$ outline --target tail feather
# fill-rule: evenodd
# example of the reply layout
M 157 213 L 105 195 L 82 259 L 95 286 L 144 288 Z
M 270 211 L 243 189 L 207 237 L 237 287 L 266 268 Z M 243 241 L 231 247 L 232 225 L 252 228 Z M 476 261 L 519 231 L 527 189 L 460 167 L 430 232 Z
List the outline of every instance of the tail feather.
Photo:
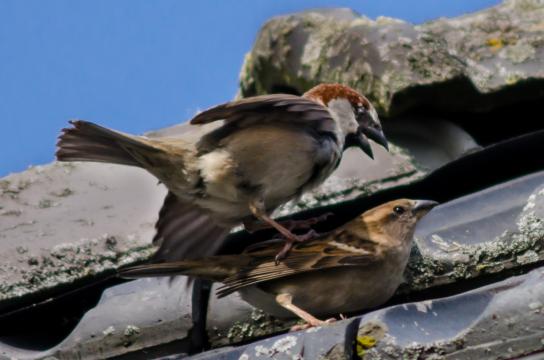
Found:
M 117 132 L 87 121 L 78 120 L 70 122 L 74 127 L 63 129 L 57 143 L 56 159 L 60 161 L 83 161 L 102 162 L 136 166 L 141 166 L 141 164 L 133 155 L 135 149 L 139 149 L 146 152 L 156 152 L 160 150 L 132 136 Z
M 119 277 L 134 279 L 148 277 L 158 277 L 184 275 L 196 277 L 214 281 L 221 281 L 231 275 L 236 271 L 235 266 L 228 255 L 222 257 L 213 257 L 205 259 L 180 261 L 164 263 L 156 263 L 127 267 L 118 271 Z

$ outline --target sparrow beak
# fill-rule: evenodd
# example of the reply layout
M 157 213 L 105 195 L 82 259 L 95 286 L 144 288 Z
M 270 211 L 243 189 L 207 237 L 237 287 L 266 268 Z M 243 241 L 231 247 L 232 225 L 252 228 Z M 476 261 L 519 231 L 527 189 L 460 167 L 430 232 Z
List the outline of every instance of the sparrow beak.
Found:
M 368 140 L 364 134 L 359 131 L 355 134 L 350 134 L 348 138 L 347 140 L 346 138 L 346 145 L 351 146 L 357 146 L 364 152 L 372 159 L 374 159 L 373 152 L 370 144 Z
M 388 151 L 389 151 L 388 144 L 388 142 L 383 132 L 383 130 L 369 127 L 361 127 L 361 130 L 367 137 L 383 147 Z
M 413 212 L 420 216 L 420 217 L 426 214 L 432 209 L 439 204 L 438 202 L 430 200 L 416 200 L 414 205 L 413 208 Z

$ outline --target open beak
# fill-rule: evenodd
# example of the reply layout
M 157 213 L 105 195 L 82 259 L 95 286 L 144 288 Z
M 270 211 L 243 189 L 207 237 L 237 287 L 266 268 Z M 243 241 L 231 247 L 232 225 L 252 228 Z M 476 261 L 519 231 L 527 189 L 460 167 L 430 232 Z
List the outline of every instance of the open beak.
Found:
M 370 144 L 368 140 L 364 134 L 360 132 L 356 132 L 358 133 L 356 134 L 351 135 L 349 139 L 350 145 L 357 146 L 364 152 L 372 159 L 374 159 L 373 152 Z
M 362 127 L 360 128 L 364 135 L 365 135 L 370 139 L 382 146 L 387 150 L 389 151 L 388 144 L 387 140 L 383 132 L 383 130 L 379 130 L 374 128 L 368 127 Z
M 426 214 L 432 209 L 439 204 L 438 202 L 430 200 L 416 200 L 415 204 L 413 208 L 413 212 L 417 214 L 419 218 L 420 217 L 424 216 Z

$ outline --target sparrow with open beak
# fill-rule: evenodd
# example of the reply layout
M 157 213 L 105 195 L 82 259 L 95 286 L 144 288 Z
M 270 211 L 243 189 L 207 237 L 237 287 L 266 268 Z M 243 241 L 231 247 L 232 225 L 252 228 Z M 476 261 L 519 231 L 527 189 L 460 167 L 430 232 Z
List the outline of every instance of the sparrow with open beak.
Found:
M 339 228 L 322 237 L 294 245 L 289 256 L 277 266 L 273 256 L 282 245 L 275 240 L 249 246 L 242 254 L 217 256 L 202 259 L 135 266 L 120 270 L 119 276 L 130 278 L 157 276 L 189 275 L 224 283 L 218 290 L 219 298 L 237 290 L 247 302 L 277 317 L 290 317 L 294 314 L 306 321 L 309 326 L 321 325 L 326 322 L 314 317 L 349 313 L 379 306 L 389 299 L 403 280 L 403 273 L 409 258 L 416 223 L 436 205 L 435 201 L 402 199 L 389 202 L 367 211 Z
M 160 246 L 154 259 L 162 261 L 196 258 L 214 254 L 232 227 L 241 223 L 249 230 L 259 227 L 256 220 L 278 230 L 286 240 L 285 245 L 278 253 L 277 260 L 284 258 L 293 243 L 311 239 L 316 234 L 295 235 L 289 229 L 269 216 L 273 210 L 323 182 L 339 164 L 344 148 L 358 145 L 369 157 L 373 156 L 368 138 L 387 148 L 387 143 L 375 110 L 366 98 L 349 87 L 337 84 L 320 84 L 301 96 L 279 94 L 258 96 L 230 102 L 214 107 L 195 116 L 190 122 L 197 129 L 179 137 L 150 138 L 125 134 L 85 121 L 71 121 L 73 127 L 64 129 L 59 139 L 56 156 L 59 161 L 88 161 L 114 163 L 142 167 L 158 178 L 169 190 L 159 215 L 154 243 Z

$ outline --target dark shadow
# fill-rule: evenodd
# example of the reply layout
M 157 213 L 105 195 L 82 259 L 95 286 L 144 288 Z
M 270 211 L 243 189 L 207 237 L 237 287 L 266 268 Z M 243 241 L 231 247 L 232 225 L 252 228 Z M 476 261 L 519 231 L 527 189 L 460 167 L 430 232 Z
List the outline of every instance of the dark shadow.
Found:
M 76 326 L 87 311 L 97 305 L 103 291 L 107 288 L 127 281 L 122 279 L 107 277 L 83 280 L 60 289 L 56 289 L 55 293 L 43 293 L 23 303 L 19 302 L 11 307 L 5 307 L 0 314 L 0 342 L 8 344 L 15 347 L 32 350 L 44 350 L 49 349 L 61 342 Z

